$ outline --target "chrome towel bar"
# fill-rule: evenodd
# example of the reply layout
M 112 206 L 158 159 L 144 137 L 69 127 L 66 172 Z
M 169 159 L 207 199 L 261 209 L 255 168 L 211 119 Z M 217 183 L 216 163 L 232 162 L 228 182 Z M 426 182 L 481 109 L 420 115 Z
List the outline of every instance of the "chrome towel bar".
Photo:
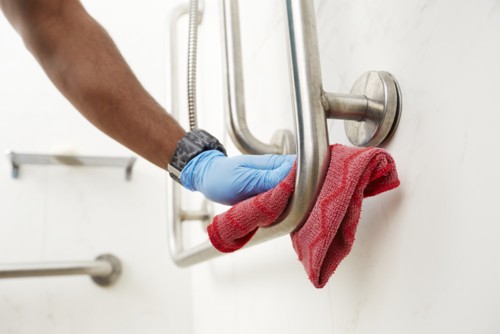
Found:
M 132 170 L 136 161 L 136 157 L 110 157 L 66 155 L 46 154 L 31 154 L 8 151 L 6 153 L 11 162 L 12 168 L 12 178 L 18 178 L 21 165 L 59 165 L 76 166 L 99 167 L 112 167 L 125 168 L 125 172 L 126 180 L 130 180 L 132 175 Z
M 101 286 L 109 286 L 117 281 L 121 274 L 122 268 L 120 260 L 116 256 L 109 254 L 104 254 L 99 256 L 93 261 L 56 262 L 15 264 L 0 264 L 0 279 L 9 278 L 41 277 L 48 276 L 83 275 L 89 275 L 95 283 Z

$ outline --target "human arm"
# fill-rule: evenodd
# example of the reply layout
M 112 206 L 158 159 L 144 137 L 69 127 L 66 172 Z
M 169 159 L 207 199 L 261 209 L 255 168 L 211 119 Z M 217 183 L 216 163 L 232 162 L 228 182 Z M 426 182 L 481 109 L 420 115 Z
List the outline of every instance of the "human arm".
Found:
M 0 0 L 0 5 L 7 18 L 22 37 L 25 44 L 38 61 L 52 81 L 62 93 L 88 120 L 105 133 L 161 168 L 166 168 L 171 158 L 178 140 L 186 133 L 173 118 L 149 95 L 136 78 L 108 34 L 86 11 L 78 0 Z
M 178 124 L 145 90 L 136 78 L 106 31 L 89 15 L 78 0 L 0 0 L 0 6 L 7 18 L 22 37 L 25 44 L 41 65 L 54 84 L 79 112 L 103 132 L 163 169 L 167 168 L 179 141 L 186 133 Z M 273 171 L 279 167 L 264 156 L 242 156 L 238 158 L 216 157 L 206 154 L 193 160 L 190 166 L 197 166 L 186 170 L 196 171 L 196 180 L 189 189 L 201 191 L 204 195 L 219 202 L 232 203 L 266 190 L 276 185 L 280 180 Z M 253 167 L 257 161 L 259 167 Z

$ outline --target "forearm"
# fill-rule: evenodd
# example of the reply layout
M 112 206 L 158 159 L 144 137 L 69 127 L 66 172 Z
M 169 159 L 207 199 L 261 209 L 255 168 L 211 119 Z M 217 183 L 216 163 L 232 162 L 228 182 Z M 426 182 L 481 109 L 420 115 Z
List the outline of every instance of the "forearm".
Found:
M 165 168 L 170 160 L 178 140 L 184 135 L 184 131 L 144 89 L 133 74 L 109 36 L 99 24 L 89 16 L 79 2 L 66 0 L 60 1 L 61 5 L 54 7 L 54 12 L 41 12 L 38 17 L 26 13 L 26 8 L 21 12 L 24 16 L 10 9 L 3 9 L 9 19 L 22 36 L 25 43 L 57 87 L 87 119 L 104 132 L 158 166 Z M 13 0 L 28 3 L 36 3 L 39 1 Z

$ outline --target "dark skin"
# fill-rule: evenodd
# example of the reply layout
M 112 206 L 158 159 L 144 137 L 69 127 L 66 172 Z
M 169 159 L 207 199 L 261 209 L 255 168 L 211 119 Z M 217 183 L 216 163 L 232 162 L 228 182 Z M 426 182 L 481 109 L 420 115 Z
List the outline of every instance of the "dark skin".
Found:
M 145 90 L 134 75 L 108 34 L 86 11 L 78 0 L 0 0 L 0 7 L 9 21 L 22 37 L 25 44 L 38 61 L 54 84 L 62 93 L 80 112 L 84 116 L 100 130 L 156 165 L 165 169 L 173 154 L 176 144 L 186 133 L 182 128 Z
M 180 126 L 145 90 L 134 75 L 108 34 L 86 11 L 79 0 L 0 0 L 0 7 L 9 21 L 21 36 L 25 44 L 38 61 L 54 84 L 71 103 L 92 123 L 102 131 L 159 167 L 166 169 L 181 138 L 185 136 L 185 132 Z M 181 182 L 187 189 L 200 192 L 208 198 L 219 203 L 231 205 L 275 187 L 289 172 L 296 157 L 280 155 L 243 155 L 229 158 L 216 150 L 206 150 L 189 161 L 181 173 Z

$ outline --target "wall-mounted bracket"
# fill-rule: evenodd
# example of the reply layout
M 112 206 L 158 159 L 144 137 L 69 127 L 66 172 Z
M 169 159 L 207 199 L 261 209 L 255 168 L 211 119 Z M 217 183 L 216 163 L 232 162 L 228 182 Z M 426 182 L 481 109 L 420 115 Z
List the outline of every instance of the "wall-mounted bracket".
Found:
M 354 84 L 349 95 L 330 93 L 324 92 L 322 95 L 322 103 L 328 118 L 341 119 L 345 120 L 344 124 L 347 137 L 352 144 L 356 146 L 378 146 L 390 139 L 397 127 L 401 115 L 402 101 L 401 92 L 398 84 L 394 77 L 387 72 L 370 71 L 363 74 Z

